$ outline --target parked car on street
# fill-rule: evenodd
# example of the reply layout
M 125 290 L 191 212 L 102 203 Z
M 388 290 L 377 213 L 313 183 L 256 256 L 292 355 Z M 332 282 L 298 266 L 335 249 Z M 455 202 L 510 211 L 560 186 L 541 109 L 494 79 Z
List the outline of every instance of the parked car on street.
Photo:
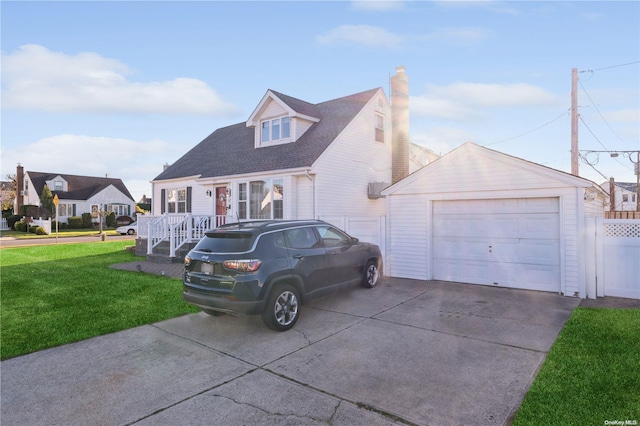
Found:
M 301 306 L 313 298 L 334 291 L 339 287 L 360 283 L 363 287 L 372 288 L 377 285 L 381 275 L 382 257 L 378 245 L 361 242 L 328 223 L 311 219 L 311 221 L 263 221 L 228 224 L 206 232 L 204 238 L 185 256 L 185 269 L 183 277 L 183 296 L 185 301 L 196 306 L 209 315 L 232 314 L 261 314 L 264 324 L 273 330 L 284 331 L 293 327 L 299 318 Z
M 117 230 L 115 231 L 123 235 L 127 234 L 129 235 L 133 235 L 137 233 L 137 222 L 133 222 L 128 225 L 121 226 L 115 229 Z

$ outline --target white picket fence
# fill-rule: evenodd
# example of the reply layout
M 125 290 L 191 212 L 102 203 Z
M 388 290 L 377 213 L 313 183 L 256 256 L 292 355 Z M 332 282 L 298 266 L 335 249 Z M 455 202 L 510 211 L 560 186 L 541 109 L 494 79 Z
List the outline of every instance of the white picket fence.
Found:
M 603 218 L 593 219 L 587 223 L 585 250 L 587 269 L 586 278 L 587 292 L 589 298 L 607 296 L 640 299 L 640 220 L 601 219 Z
M 3 231 L 10 230 L 8 226 L 7 220 L 5 218 L 1 218 L 0 221 L 0 231 Z

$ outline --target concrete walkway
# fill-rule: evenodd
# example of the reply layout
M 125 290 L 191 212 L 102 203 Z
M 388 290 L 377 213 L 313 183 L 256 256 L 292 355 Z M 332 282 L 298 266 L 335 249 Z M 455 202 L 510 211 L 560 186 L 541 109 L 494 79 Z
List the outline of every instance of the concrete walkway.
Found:
M 316 301 L 302 308 L 300 320 L 290 332 L 278 333 L 265 328 L 259 317 L 211 317 L 201 312 L 7 360 L 0 363 L 2 388 L 1 411 L 2 425 L 185 425 L 319 425 L 462 424 L 485 425 L 506 424 L 516 411 L 555 338 L 580 300 L 546 293 L 450 283 L 385 278 L 378 287 L 370 290 L 355 287 Z M 166 267 L 165 274 L 174 276 L 174 267 Z M 146 273 L 147 264 L 139 263 Z

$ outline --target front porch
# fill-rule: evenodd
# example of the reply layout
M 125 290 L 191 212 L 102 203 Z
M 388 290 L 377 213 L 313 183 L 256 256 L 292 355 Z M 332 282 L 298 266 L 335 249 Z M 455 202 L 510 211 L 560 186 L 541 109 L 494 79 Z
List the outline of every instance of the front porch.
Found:
M 181 214 L 172 214 L 166 213 L 162 215 L 137 215 L 137 224 L 136 255 L 143 256 L 157 263 L 178 263 L 183 261 L 184 257 L 204 235 L 206 231 L 217 227 L 231 221 L 232 217 L 225 215 L 195 215 L 187 213 Z

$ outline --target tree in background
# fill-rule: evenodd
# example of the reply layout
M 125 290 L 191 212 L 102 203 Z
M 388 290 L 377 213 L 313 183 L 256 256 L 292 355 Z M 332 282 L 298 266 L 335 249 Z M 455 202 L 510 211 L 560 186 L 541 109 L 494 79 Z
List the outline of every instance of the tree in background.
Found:
M 45 183 L 42 193 L 40 197 L 40 205 L 45 208 L 52 212 L 52 217 L 55 217 L 55 206 L 53 202 L 53 195 L 48 186 Z

